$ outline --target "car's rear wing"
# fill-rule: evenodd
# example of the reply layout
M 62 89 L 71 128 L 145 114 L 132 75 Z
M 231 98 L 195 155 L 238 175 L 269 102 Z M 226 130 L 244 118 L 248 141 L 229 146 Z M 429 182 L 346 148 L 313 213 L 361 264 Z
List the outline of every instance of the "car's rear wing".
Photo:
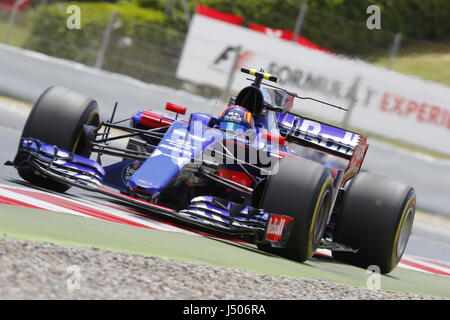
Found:
M 343 179 L 343 184 L 352 177 L 359 171 L 368 148 L 367 137 L 363 135 L 330 125 L 313 120 L 287 112 L 278 115 L 278 123 L 281 134 L 285 137 L 288 142 L 291 142 L 323 152 L 334 155 L 341 158 L 349 160 Z

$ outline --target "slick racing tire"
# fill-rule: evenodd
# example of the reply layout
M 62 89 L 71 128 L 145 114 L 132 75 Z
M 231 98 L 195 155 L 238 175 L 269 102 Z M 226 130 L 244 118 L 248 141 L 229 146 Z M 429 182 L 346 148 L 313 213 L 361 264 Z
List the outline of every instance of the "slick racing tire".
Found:
M 85 140 L 83 125 L 99 126 L 99 109 L 95 100 L 75 92 L 62 87 L 53 86 L 45 90 L 34 105 L 30 113 L 23 129 L 22 138 L 36 138 L 46 143 L 54 145 L 66 150 L 85 157 L 90 157 L 90 149 L 88 144 Z M 38 174 L 30 165 L 25 162 L 21 165 L 20 152 L 14 162 L 19 165 L 18 171 L 20 176 L 27 181 L 35 185 L 59 192 L 64 192 L 68 190 L 70 186 L 44 177 Z
M 260 200 L 260 207 L 270 212 L 289 216 L 294 218 L 293 226 L 289 240 L 285 248 L 271 248 L 269 244 L 263 242 L 258 247 L 264 251 L 282 256 L 299 262 L 303 262 L 311 258 L 318 247 L 323 236 L 330 211 L 332 199 L 332 179 L 330 171 L 325 167 L 317 163 L 304 159 L 286 157 L 280 161 L 277 174 L 269 176 Z
M 369 173 L 362 172 L 352 179 L 343 196 L 340 211 L 338 215 L 333 238 L 333 242 L 349 247 L 357 252 L 332 251 L 333 257 L 347 263 L 365 268 L 372 266 L 378 267 L 381 273 L 389 273 L 397 266 L 404 252 L 411 233 L 415 212 L 416 197 L 414 189 L 402 183 Z

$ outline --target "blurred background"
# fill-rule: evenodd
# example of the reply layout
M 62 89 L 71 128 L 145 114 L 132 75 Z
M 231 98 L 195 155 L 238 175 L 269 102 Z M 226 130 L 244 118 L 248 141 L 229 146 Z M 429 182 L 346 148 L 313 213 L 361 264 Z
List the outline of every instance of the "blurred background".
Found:
M 50 0 L 21 0 L 16 13 L 12 10 L 15 0 L 0 0 L 0 41 L 53 56 L 72 60 L 114 72 L 122 73 L 143 81 L 190 91 L 208 98 L 216 97 L 220 93 L 217 88 L 186 83 L 176 77 L 176 71 L 191 18 L 198 4 L 243 17 L 243 26 L 259 25 L 287 31 L 295 32 L 299 22 L 298 34 L 315 44 L 332 52 L 362 59 L 373 64 L 441 83 L 450 85 L 450 1 L 446 0 L 384 0 L 378 1 L 360 0 L 182 0 L 77 1 L 73 2 Z M 74 32 L 67 32 L 66 23 L 67 15 L 66 10 L 67 4 L 78 4 L 82 13 L 82 28 Z M 366 8 L 375 3 L 382 9 L 381 30 L 369 30 L 366 25 Z M 106 46 L 102 46 L 106 30 L 109 34 Z
M 383 72 L 391 71 L 392 79 L 398 79 L 398 92 L 415 97 L 412 93 L 418 93 L 417 103 L 429 102 L 433 125 L 421 120 L 421 110 L 411 126 L 406 120 L 391 115 L 393 123 L 401 123 L 398 128 L 380 118 L 374 118 L 367 107 L 359 105 L 355 116 L 366 121 L 366 125 L 356 126 L 346 118 L 330 122 L 369 135 L 370 148 L 363 168 L 413 185 L 417 189 L 419 207 L 433 213 L 450 216 L 450 146 L 450 97 L 450 1 L 446 0 L 250 0 L 166 0 L 78 1 L 34 0 L 0 0 L 0 77 L 0 94 L 31 102 L 50 84 L 64 85 L 96 98 L 104 110 L 109 111 L 118 97 L 124 101 L 118 115 L 128 117 L 132 109 L 146 104 L 162 108 L 166 100 L 187 104 L 192 111 L 210 112 L 234 93 L 231 85 L 216 86 L 213 81 L 198 82 L 179 76 L 179 69 L 194 18 L 199 12 L 241 27 L 292 42 L 301 47 L 323 52 L 343 60 L 360 61 L 368 68 L 374 66 L 383 81 Z M 81 29 L 69 31 L 66 24 L 68 16 L 67 8 L 74 3 L 81 8 Z M 369 30 L 366 23 L 368 17 L 367 8 L 375 4 L 381 8 L 381 29 Z M 226 72 L 229 81 L 236 66 L 232 65 Z M 416 79 L 412 87 L 404 75 L 411 75 Z M 439 105 L 439 115 L 432 109 L 433 103 Z M 63 58 L 65 63 L 55 61 L 50 57 Z M 324 65 L 322 69 L 332 69 L 335 65 Z M 369 124 L 381 126 L 369 131 Z M 425 79 L 432 90 L 422 82 L 416 80 Z M 49 69 L 59 70 L 55 77 Z M 121 78 L 109 72 L 130 77 Z M 329 97 L 330 103 L 341 103 Z M 216 34 L 217 42 L 224 35 Z M 199 61 L 207 66 L 209 61 Z M 390 132 L 381 127 L 383 123 Z M 35 51 L 46 56 L 37 56 Z M 365 80 L 371 84 L 368 75 Z

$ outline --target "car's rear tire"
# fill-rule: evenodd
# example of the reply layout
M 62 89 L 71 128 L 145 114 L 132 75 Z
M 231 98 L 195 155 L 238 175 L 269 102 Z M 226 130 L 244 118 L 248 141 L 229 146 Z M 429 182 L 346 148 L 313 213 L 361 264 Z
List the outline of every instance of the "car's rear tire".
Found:
M 344 262 L 365 268 L 374 265 L 379 267 L 381 273 L 389 273 L 397 266 L 405 250 L 411 231 L 415 213 L 415 192 L 413 188 L 402 183 L 369 173 L 361 172 L 351 181 L 343 196 L 340 210 L 335 227 L 333 241 L 359 251 L 355 253 L 350 252 L 332 251 L 333 257 Z
M 271 248 L 268 244 L 260 243 L 259 248 L 265 251 L 285 257 L 299 262 L 303 262 L 311 258 L 319 245 L 323 235 L 329 214 L 332 200 L 332 179 L 330 171 L 320 164 L 304 159 L 286 157 L 280 161 L 279 170 L 275 175 L 269 176 L 260 200 L 260 207 L 270 212 L 286 215 L 294 218 L 293 228 L 286 248 Z
M 78 93 L 62 87 L 53 86 L 45 90 L 38 99 L 34 105 L 23 128 L 22 137 L 27 138 L 36 138 L 46 143 L 54 145 L 66 150 L 86 157 L 90 157 L 90 150 L 89 145 L 85 142 L 84 135 L 83 125 L 99 126 L 99 110 L 96 101 L 90 98 Z M 22 159 L 23 155 L 18 153 L 14 162 L 18 168 L 18 172 L 21 177 L 27 181 L 35 185 L 59 192 L 64 192 L 70 188 L 68 185 L 43 177 L 34 169 Z

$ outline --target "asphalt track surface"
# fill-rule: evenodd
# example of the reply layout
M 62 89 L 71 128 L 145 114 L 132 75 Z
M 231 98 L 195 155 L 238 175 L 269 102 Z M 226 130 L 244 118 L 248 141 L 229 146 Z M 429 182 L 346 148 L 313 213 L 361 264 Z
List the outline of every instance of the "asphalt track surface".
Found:
M 91 220 L 107 220 L 118 224 L 139 227 L 150 232 L 163 232 L 165 238 L 184 236 L 195 236 L 196 241 L 203 241 L 205 237 L 191 230 L 153 218 L 117 203 L 109 201 L 110 199 L 75 188 L 71 189 L 67 195 L 54 195 L 34 189 L 22 182 L 13 168 L 1 166 L 0 177 L 1 213 L 8 216 L 10 209 L 20 208 L 33 211 L 33 208 L 53 212 L 66 213 L 66 216 L 81 216 L 95 218 Z M 443 278 L 448 290 L 442 289 L 435 293 L 425 290 L 429 295 L 445 296 L 450 297 L 450 249 L 450 242 L 449 229 L 442 225 L 437 227 L 423 223 L 416 223 L 402 262 L 399 267 L 391 275 L 401 279 L 406 271 L 405 279 L 409 279 L 411 274 L 415 274 L 419 278 L 414 281 L 434 282 L 429 279 L 421 277 L 427 274 L 438 274 L 438 278 Z M 0 158 L 1 165 L 7 160 L 11 160 L 15 153 L 20 135 L 20 130 L 0 126 L 0 143 L 2 150 Z M 153 251 L 144 253 L 159 256 L 177 258 L 190 261 L 205 263 L 205 259 L 199 259 L 195 257 L 189 257 L 189 251 L 184 251 L 182 255 L 165 252 L 163 242 L 158 241 L 152 245 Z M 364 284 L 354 280 L 353 275 L 349 275 L 349 279 L 342 280 L 334 275 L 320 273 L 304 273 L 305 277 L 320 278 L 328 278 L 332 281 L 339 281 L 355 285 Z M 15 221 L 7 234 L 14 235 L 16 231 L 18 237 L 26 235 L 26 239 L 32 237 L 32 228 L 26 232 L 19 233 L 16 228 L 20 228 Z M 328 272 L 332 269 L 340 268 L 343 266 L 332 261 L 328 264 L 319 266 Z M 415 286 L 403 287 L 394 282 L 389 289 L 396 290 L 413 291 Z M 244 245 L 217 239 L 213 243 L 228 246 Z M 226 262 L 219 259 L 206 260 L 206 263 L 221 264 Z M 318 255 L 326 258 L 330 253 L 322 250 Z M 423 292 L 423 283 L 417 285 L 419 294 Z M 270 273 L 270 268 L 263 269 L 254 271 Z M 245 246 L 241 249 L 255 251 L 253 247 Z M 45 238 L 41 239 L 36 232 L 36 240 L 53 240 Z M 79 238 L 74 244 L 82 242 Z M 232 267 L 240 267 L 238 263 Z M 285 269 L 284 274 L 290 275 Z M 283 260 L 283 263 L 292 264 Z M 344 271 L 348 272 L 347 265 Z M 427 220 L 425 216 L 421 221 Z M 61 230 L 65 228 L 60 224 Z M 33 215 L 34 219 L 38 217 Z

